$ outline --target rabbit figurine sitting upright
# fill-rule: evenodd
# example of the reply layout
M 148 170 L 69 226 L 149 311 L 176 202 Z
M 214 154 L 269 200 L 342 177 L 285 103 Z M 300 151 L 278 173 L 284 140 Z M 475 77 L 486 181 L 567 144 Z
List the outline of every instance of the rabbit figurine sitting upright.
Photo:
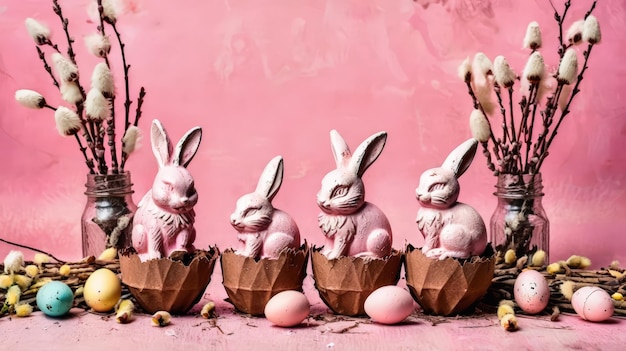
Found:
M 186 168 L 195 155 L 201 142 L 202 132 L 201 128 L 196 127 L 188 131 L 180 140 L 174 150 L 166 131 L 160 122 L 155 119 L 152 124 L 151 131 L 151 142 L 153 151 L 158 163 L 159 168 L 151 189 L 145 195 L 140 202 L 134 218 L 132 234 L 132 244 L 142 261 L 170 256 L 176 252 L 192 252 L 196 249 L 193 244 L 196 235 L 194 225 L 195 213 L 193 208 L 199 198 L 194 185 L 194 179 Z
M 322 181 L 321 188 L 317 195 L 317 203 L 322 211 L 319 216 L 319 225 L 326 237 L 323 254 L 329 259 L 335 259 L 344 256 L 383 258 L 391 254 L 392 247 L 392 234 L 390 225 L 388 220 L 382 211 L 374 205 L 365 201 L 365 189 L 361 177 L 368 168 L 380 155 L 385 145 L 387 135 L 384 131 L 373 135 L 360 144 L 353 155 L 345 141 L 337 131 L 330 131 L 331 145 L 337 168 L 326 174 Z
M 427 170 L 421 175 L 419 185 L 415 192 L 421 207 L 417 215 L 418 228 L 426 240 L 421 250 L 426 256 L 443 260 L 449 257 L 463 259 L 482 254 L 487 244 L 487 234 L 485 225 L 483 220 L 477 211 L 469 205 L 457 202 L 460 190 L 458 179 L 467 169 L 471 163 L 475 154 L 478 142 L 472 138 L 463 143 L 452 151 L 444 162 L 441 167 Z
M 283 160 L 281 156 L 276 156 L 266 166 L 260 177 L 255 191 L 239 198 L 236 204 L 236 208 L 230 217 L 231 225 L 239 232 L 238 237 L 241 247 L 234 252 L 238 254 L 258 259 L 263 258 L 278 258 L 281 252 L 287 248 L 297 249 L 300 245 L 300 234 L 297 225 L 287 213 L 273 207 L 271 203 L 281 186 L 284 172 Z

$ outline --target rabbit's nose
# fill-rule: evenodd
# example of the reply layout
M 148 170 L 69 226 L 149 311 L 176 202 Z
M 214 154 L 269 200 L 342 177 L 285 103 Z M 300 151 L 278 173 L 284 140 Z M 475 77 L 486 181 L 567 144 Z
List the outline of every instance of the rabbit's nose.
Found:
M 231 214 L 230 219 L 231 224 L 235 225 L 238 224 L 237 218 L 233 215 L 232 216 Z

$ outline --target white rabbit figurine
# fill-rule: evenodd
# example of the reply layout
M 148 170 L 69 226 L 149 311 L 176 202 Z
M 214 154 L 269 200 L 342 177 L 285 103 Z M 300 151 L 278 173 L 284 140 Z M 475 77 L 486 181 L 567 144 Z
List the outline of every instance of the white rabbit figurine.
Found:
M 392 234 L 390 225 L 388 220 L 381 210 L 374 205 L 365 201 L 365 190 L 361 177 L 370 165 L 376 160 L 383 150 L 388 135 L 384 132 L 380 132 L 371 136 L 359 145 L 353 156 L 345 141 L 336 130 L 330 131 L 331 145 L 337 168 L 326 174 L 322 181 L 321 188 L 317 195 L 317 203 L 322 211 L 319 216 L 319 225 L 326 237 L 323 254 L 329 259 L 335 259 L 344 256 L 383 258 L 391 254 L 392 244 Z
M 427 257 L 443 259 L 450 257 L 463 259 L 472 256 L 482 254 L 487 244 L 487 234 L 485 225 L 483 220 L 477 211 L 469 205 L 457 202 L 460 190 L 458 179 L 467 169 L 471 163 L 476 151 L 478 142 L 473 138 L 466 141 L 452 151 L 444 162 L 441 167 L 427 170 L 421 175 L 419 185 L 415 192 L 421 207 L 417 215 L 417 223 L 420 231 L 426 240 L 421 250 Z
M 147 192 L 140 202 L 134 218 L 132 236 L 132 243 L 142 261 L 164 257 L 170 257 L 173 252 L 192 252 L 196 249 L 193 244 L 196 235 L 194 227 L 195 213 L 192 207 L 197 203 L 198 197 L 194 184 L 194 179 L 186 168 L 195 155 L 201 142 L 202 132 L 201 128 L 196 127 L 188 131 L 180 140 L 174 150 L 166 132 L 161 123 L 155 119 L 152 124 L 151 133 L 151 142 L 153 151 L 158 163 L 159 168 L 151 190 Z
M 300 245 L 300 234 L 297 225 L 287 213 L 273 207 L 271 203 L 281 186 L 284 172 L 283 160 L 281 156 L 276 156 L 266 166 L 260 177 L 255 191 L 239 198 L 236 204 L 236 208 L 230 217 L 231 225 L 239 232 L 238 237 L 240 248 L 236 250 L 237 254 L 255 258 L 278 258 L 281 252 L 287 248 L 297 249 Z

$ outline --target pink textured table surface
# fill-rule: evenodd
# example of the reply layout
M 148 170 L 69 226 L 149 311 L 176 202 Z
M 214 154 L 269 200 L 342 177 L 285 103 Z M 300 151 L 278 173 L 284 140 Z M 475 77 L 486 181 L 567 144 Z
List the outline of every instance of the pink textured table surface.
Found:
M 170 325 L 162 328 L 152 327 L 149 315 L 136 315 L 132 322 L 124 325 L 116 323 L 114 317 L 88 313 L 74 308 L 69 317 L 62 319 L 49 318 L 38 312 L 27 318 L 1 318 L 0 325 L 3 340 L 0 349 L 9 350 L 85 350 L 228 350 L 392 350 L 622 350 L 626 341 L 626 319 L 613 318 L 604 323 L 588 323 L 573 315 L 564 315 L 556 322 L 551 322 L 548 317 L 529 317 L 518 315 L 520 330 L 510 333 L 501 328 L 495 315 L 457 318 L 426 317 L 420 314 L 411 315 L 403 325 L 386 326 L 373 323 L 368 318 L 348 318 L 340 320 L 329 313 L 326 321 L 310 318 L 297 328 L 281 328 L 273 326 L 265 319 L 235 313 L 233 307 L 225 301 L 226 294 L 221 284 L 221 268 L 217 266 L 204 298 L 216 301 L 218 316 L 216 327 L 198 315 L 203 300 L 186 316 L 174 317 Z M 328 314 L 328 310 L 319 297 L 310 276 L 305 279 L 304 290 L 312 305 L 312 315 Z

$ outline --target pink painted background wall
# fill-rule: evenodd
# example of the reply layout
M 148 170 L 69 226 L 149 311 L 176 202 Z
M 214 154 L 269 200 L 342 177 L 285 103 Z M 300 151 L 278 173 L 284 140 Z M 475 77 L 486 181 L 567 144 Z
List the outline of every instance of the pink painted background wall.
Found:
M 216 244 L 223 249 L 233 246 L 237 236 L 227 220 L 239 196 L 254 189 L 262 168 L 275 154 L 285 156 L 285 181 L 273 204 L 290 213 L 299 224 L 303 237 L 313 244 L 321 244 L 323 236 L 317 226 L 316 196 L 322 176 L 334 166 L 329 143 L 329 129 L 338 129 L 353 148 L 372 133 L 385 129 L 389 134 L 386 150 L 364 176 L 368 199 L 386 212 L 394 229 L 395 248 L 423 243 L 414 221 L 419 206 L 413 195 L 421 171 L 439 164 L 452 148 L 470 136 L 467 120 L 472 106 L 455 69 L 464 58 L 482 50 L 491 58 L 503 53 L 519 73 L 528 54 L 520 48 L 527 23 L 535 19 L 542 26 L 547 64 L 555 66 L 556 27 L 549 1 L 480 0 L 416 1 L 405 0 L 181 1 L 125 0 L 119 22 L 131 66 L 133 97 L 142 84 L 148 91 L 141 126 L 147 131 L 152 118 L 159 118 L 175 140 L 195 124 L 204 128 L 204 138 L 199 152 L 189 168 L 195 176 L 200 198 L 197 208 L 198 247 Z M 552 259 L 563 259 L 574 253 L 590 256 L 596 266 L 608 264 L 612 259 L 626 260 L 626 153 L 622 152 L 626 146 L 626 66 L 622 63 L 626 50 L 626 3 L 601 1 L 595 13 L 602 25 L 603 43 L 594 49 L 590 68 L 569 117 L 564 124 L 544 168 L 546 210 L 550 218 Z M 83 195 L 86 169 L 73 140 L 61 138 L 56 132 L 51 111 L 26 110 L 14 101 L 14 90 L 28 87 L 42 92 L 54 106 L 59 97 L 42 67 L 22 22 L 29 16 L 51 25 L 59 42 L 62 32 L 48 0 L 28 1 L 2 0 L 0 10 L 0 237 L 45 249 L 69 260 L 81 257 L 79 219 L 85 199 Z M 477 208 L 487 223 L 496 202 L 492 194 L 495 179 L 488 171 L 481 153 L 461 180 L 461 200 Z M 95 30 L 85 10 L 89 0 L 60 0 L 77 40 L 79 63 L 90 70 L 95 61 L 84 50 L 81 37 Z M 136 203 L 150 186 L 157 167 L 146 136 L 142 148 L 130 159 L 127 168 L 132 171 Z M 566 23 L 582 17 L 592 1 L 574 1 Z M 0 244 L 0 257 L 11 248 Z M 121 63 L 113 61 L 120 73 Z

